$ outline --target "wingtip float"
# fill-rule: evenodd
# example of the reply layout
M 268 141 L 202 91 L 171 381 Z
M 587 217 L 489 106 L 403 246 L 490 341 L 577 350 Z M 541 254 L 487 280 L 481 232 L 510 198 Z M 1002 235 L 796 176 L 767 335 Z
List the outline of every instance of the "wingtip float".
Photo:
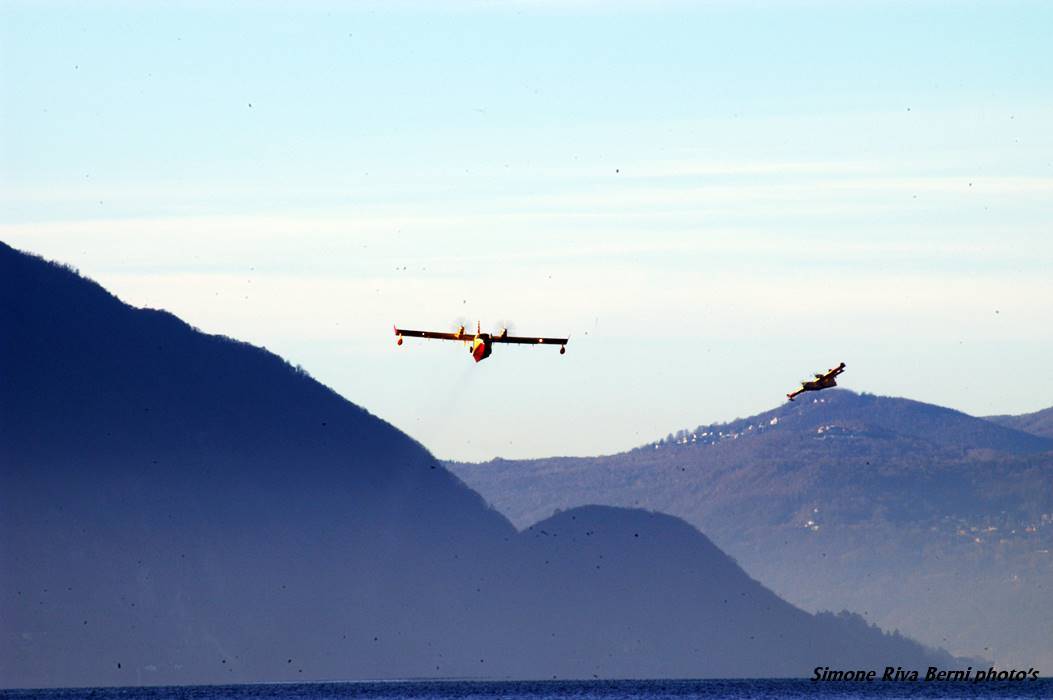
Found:
M 559 345 L 561 355 L 565 353 L 569 338 L 510 336 L 506 327 L 499 334 L 485 333 L 481 331 L 481 325 L 477 323 L 477 329 L 475 333 L 467 332 L 462 324 L 455 333 L 404 329 L 394 326 L 394 332 L 397 338 L 397 345 L 402 346 L 404 337 L 414 337 L 430 339 L 450 340 L 464 342 L 476 363 L 480 362 L 491 355 L 494 343 L 502 343 L 536 345 Z
M 836 377 L 845 371 L 846 364 L 842 361 L 838 366 L 830 369 L 824 373 L 814 373 L 814 379 L 802 382 L 800 387 L 792 392 L 786 395 L 789 401 L 794 401 L 795 397 L 802 393 L 809 391 L 816 391 L 837 386 Z

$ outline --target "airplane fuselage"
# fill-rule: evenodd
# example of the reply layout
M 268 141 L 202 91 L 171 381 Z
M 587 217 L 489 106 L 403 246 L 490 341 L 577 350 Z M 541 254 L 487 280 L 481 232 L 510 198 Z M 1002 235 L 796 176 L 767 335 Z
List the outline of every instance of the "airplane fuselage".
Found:
M 802 387 L 804 391 L 820 390 L 822 389 L 836 387 L 837 383 L 835 378 L 831 376 L 821 376 L 812 381 L 803 382 Z
M 476 363 L 480 362 L 491 355 L 493 347 L 491 336 L 487 333 L 478 333 L 475 336 L 469 349 Z

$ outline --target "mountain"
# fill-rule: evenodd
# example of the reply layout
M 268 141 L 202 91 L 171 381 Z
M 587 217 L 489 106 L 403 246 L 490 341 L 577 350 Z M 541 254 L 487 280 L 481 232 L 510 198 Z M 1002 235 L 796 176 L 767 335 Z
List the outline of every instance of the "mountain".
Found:
M 1053 406 L 1033 413 L 1018 415 L 1004 415 L 988 416 L 984 419 L 996 424 L 1038 436 L 1053 439 Z
M 529 647 L 545 650 L 546 667 L 561 675 L 609 677 L 624 675 L 626 666 L 637 668 L 636 675 L 653 678 L 685 675 L 682 657 L 705 659 L 714 676 L 799 675 L 802 667 L 808 675 L 820 659 L 839 658 L 844 668 L 884 668 L 881 659 L 901 658 L 908 647 L 916 656 L 924 650 L 896 633 L 888 636 L 853 613 L 809 615 L 787 603 L 752 579 L 712 542 L 682 520 L 649 511 L 587 506 L 557 513 L 521 532 L 520 571 L 509 571 L 510 580 L 532 571 L 536 581 L 516 604 L 533 622 L 522 629 Z M 605 649 L 608 656 L 582 663 L 593 649 Z M 646 629 L 658 629 L 657 634 L 641 635 Z M 954 661 L 942 653 L 943 664 Z
M 844 608 L 866 612 L 867 619 L 961 654 L 990 655 L 1003 665 L 1053 666 L 1053 606 L 1048 605 L 1053 583 L 1053 441 L 944 408 L 908 400 L 833 390 L 752 417 L 682 431 L 629 452 L 599 457 L 447 464 L 521 528 L 554 511 L 591 503 L 647 508 L 679 516 L 703 531 L 773 591 L 805 609 Z
M 423 675 L 436 668 L 422 653 L 407 660 L 405 639 L 411 634 L 422 644 L 443 639 L 456 617 L 451 611 L 476 597 L 468 581 L 489 575 L 487 553 L 499 549 L 516 531 L 420 446 L 389 425 L 343 399 L 271 353 L 222 337 L 201 334 L 167 312 L 133 309 L 72 272 L 5 248 L 0 249 L 0 533 L 0 609 L 4 620 L 0 656 L 0 680 L 5 685 L 168 683 L 400 674 Z M 447 649 L 446 667 L 466 671 L 466 658 L 490 643 L 479 625 L 464 630 L 463 651 Z M 464 550 L 481 553 L 462 562 Z
M 164 311 L 131 308 L 76 272 L 0 245 L 0 687 L 135 685 L 420 677 L 808 676 L 814 666 L 857 667 L 952 665 L 954 658 L 878 628 L 849 613 L 812 615 L 790 605 L 754 580 L 701 533 L 676 518 L 637 510 L 595 507 L 571 509 L 520 532 L 413 440 L 265 350 L 219 336 L 205 335 Z

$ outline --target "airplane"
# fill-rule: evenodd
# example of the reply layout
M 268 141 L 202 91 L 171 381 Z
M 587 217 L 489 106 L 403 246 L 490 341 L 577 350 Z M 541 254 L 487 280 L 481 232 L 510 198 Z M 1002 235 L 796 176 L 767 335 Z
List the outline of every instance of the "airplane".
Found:
M 461 341 L 469 344 L 469 351 L 477 364 L 491 355 L 494 343 L 533 344 L 560 345 L 560 355 L 565 354 L 568 338 L 509 336 L 507 328 L 497 335 L 482 332 L 480 325 L 477 321 L 477 330 L 474 335 L 466 331 L 463 325 L 454 333 L 401 329 L 395 326 L 394 331 L 397 338 L 397 345 L 402 346 L 404 337 L 413 337 Z
M 816 391 L 837 386 L 836 377 L 844 371 L 846 366 L 842 361 L 837 367 L 829 369 L 825 374 L 817 373 L 814 374 L 814 380 L 805 381 L 801 383 L 801 387 L 792 392 L 787 394 L 787 398 L 791 401 L 798 395 L 807 391 Z

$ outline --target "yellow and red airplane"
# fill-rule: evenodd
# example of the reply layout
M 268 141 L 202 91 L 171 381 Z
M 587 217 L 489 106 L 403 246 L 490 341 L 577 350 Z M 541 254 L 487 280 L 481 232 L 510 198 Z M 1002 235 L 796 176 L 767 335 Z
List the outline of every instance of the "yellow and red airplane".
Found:
M 494 343 L 505 343 L 539 345 L 543 344 L 560 346 L 560 354 L 565 354 L 568 338 L 529 337 L 523 336 L 510 336 L 507 329 L 503 329 L 501 333 L 496 335 L 482 332 L 478 322 L 476 334 L 467 333 L 463 325 L 454 333 L 401 329 L 395 326 L 394 331 L 397 338 L 397 344 L 402 346 L 404 337 L 413 337 L 459 341 L 469 344 L 469 351 L 477 363 L 491 355 Z
M 814 373 L 814 380 L 804 381 L 799 388 L 788 394 L 787 397 L 791 402 L 798 395 L 807 391 L 816 391 L 837 386 L 836 377 L 844 371 L 846 366 L 843 361 L 837 367 L 829 369 L 825 374 L 819 373 Z

